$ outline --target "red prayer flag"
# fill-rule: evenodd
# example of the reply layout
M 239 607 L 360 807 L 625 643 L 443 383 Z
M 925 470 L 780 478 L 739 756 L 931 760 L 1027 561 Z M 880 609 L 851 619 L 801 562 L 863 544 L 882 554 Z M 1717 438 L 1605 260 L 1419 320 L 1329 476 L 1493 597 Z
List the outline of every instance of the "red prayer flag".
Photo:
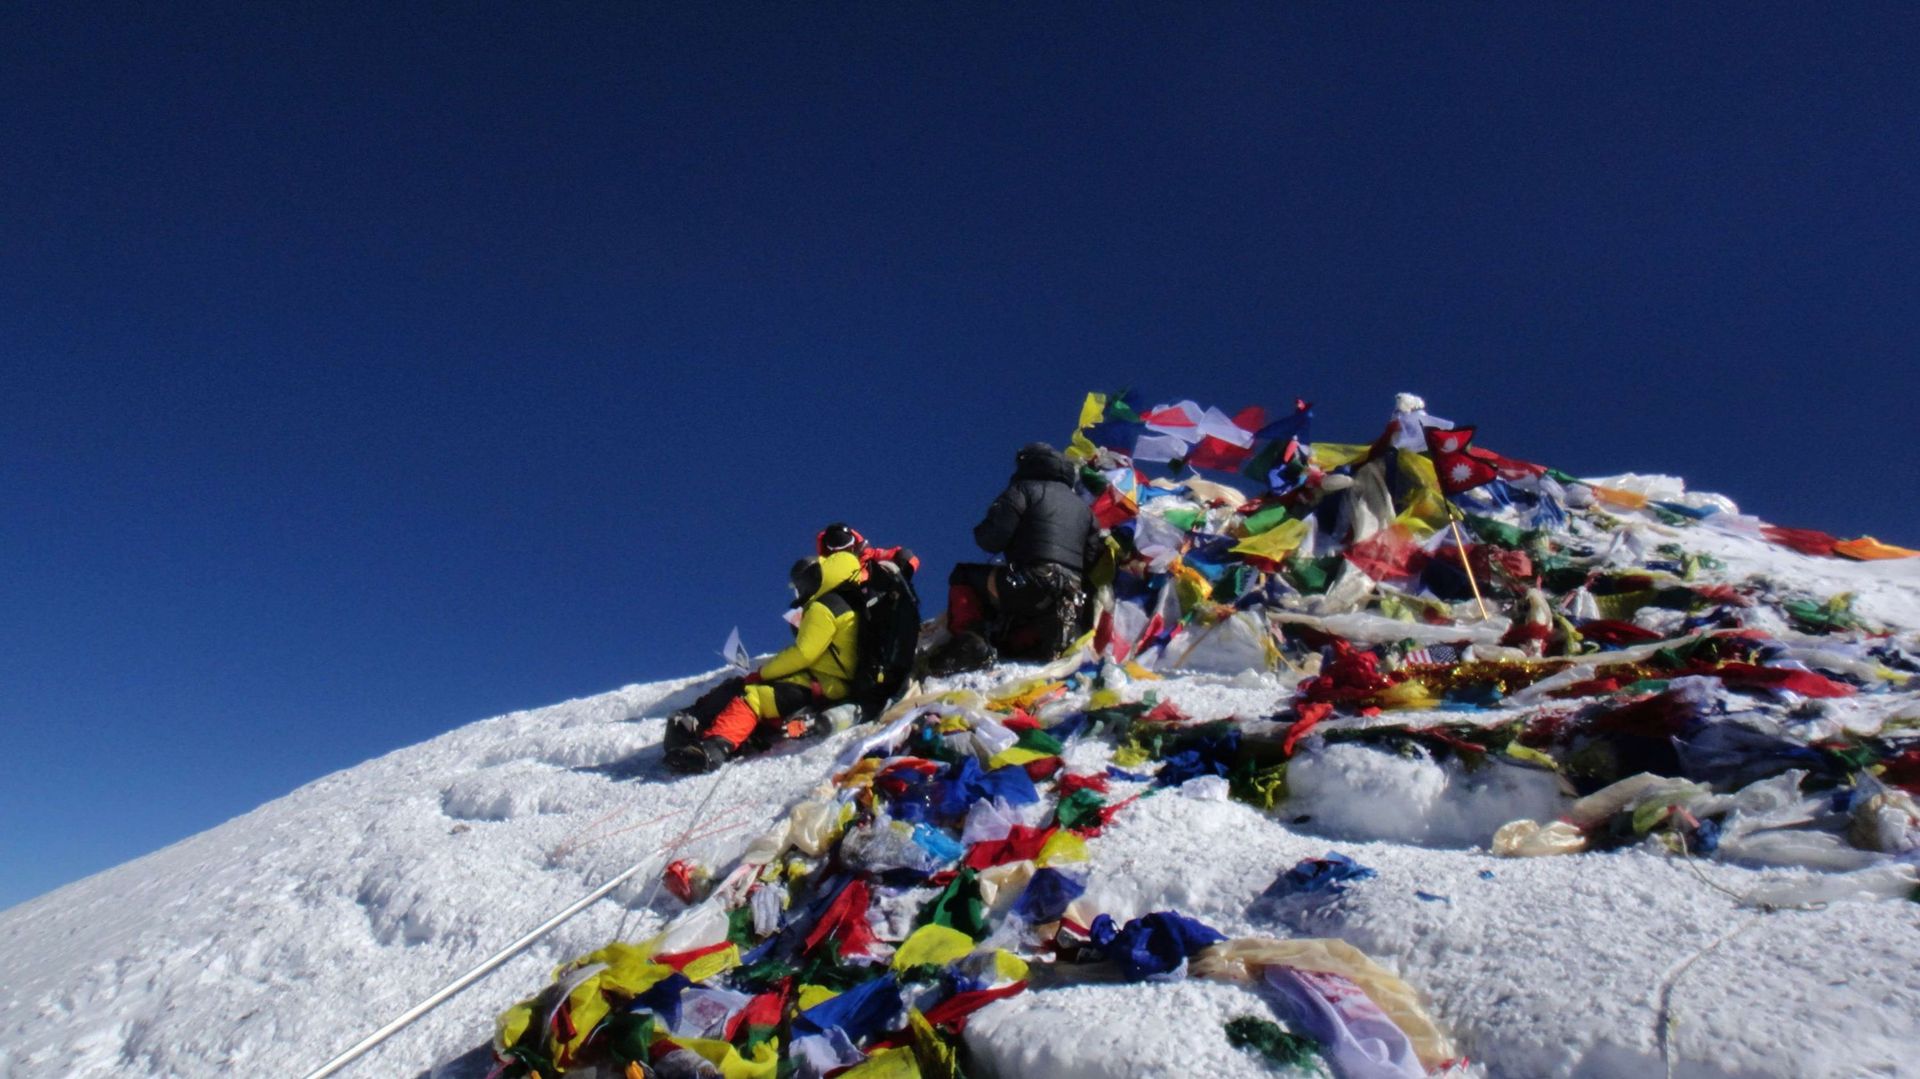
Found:
M 1444 493 L 1450 496 L 1459 494 L 1490 482 L 1500 475 L 1494 465 L 1470 452 L 1470 446 L 1475 430 L 1471 425 L 1450 430 L 1428 428 L 1425 433 L 1429 451 L 1436 469 L 1437 477 Z
M 838 942 L 840 956 L 864 955 L 876 941 L 866 918 L 870 899 L 868 887 L 864 881 L 855 879 L 842 889 L 806 937 L 806 951 L 810 953 L 824 940 L 830 936 Z
M 1757 688 L 1780 691 L 1790 691 L 1805 697 L 1828 698 L 1851 696 L 1856 692 L 1852 687 L 1809 671 L 1765 667 L 1744 663 L 1729 662 L 1697 672 L 1719 677 L 1724 684 L 1736 689 Z
M 1177 404 L 1156 409 L 1140 416 L 1143 423 L 1162 427 L 1196 427 L 1196 420 Z
M 1289 727 L 1284 737 L 1282 749 L 1285 756 L 1291 757 L 1299 740 L 1303 738 L 1332 713 L 1334 707 L 1329 702 L 1306 702 L 1296 705 L 1295 712 L 1298 717 Z
M 1096 497 L 1090 507 L 1095 518 L 1102 527 L 1110 529 L 1120 524 L 1133 519 L 1137 514 L 1137 507 L 1124 497 L 1118 494 L 1116 488 L 1109 487 Z
M 1358 543 L 1351 545 L 1345 554 L 1345 558 L 1374 580 L 1411 577 L 1418 575 L 1428 562 L 1428 556 L 1419 546 L 1405 525 L 1395 524 Z
M 1186 457 L 1187 464 L 1194 468 L 1204 468 L 1222 471 L 1238 471 L 1252 455 L 1252 448 L 1238 446 L 1214 436 L 1205 436 Z
M 1102 793 L 1109 791 L 1109 781 L 1107 776 L 1101 773 L 1083 774 L 1070 774 L 1061 775 L 1058 781 L 1057 792 L 1063 797 L 1077 790 L 1087 789 Z
M 1830 557 L 1835 555 L 1835 547 L 1840 541 L 1835 537 L 1820 531 L 1808 529 L 1789 528 L 1764 524 L 1762 531 L 1766 538 L 1777 544 L 1807 555 Z
M 676 970 L 681 970 L 691 963 L 705 956 L 722 951 L 732 946 L 732 942 L 724 940 L 716 944 L 676 953 L 664 953 L 655 955 L 652 961 L 672 967 Z
M 671 862 L 665 869 L 663 875 L 665 886 L 669 892 L 684 903 L 692 904 L 693 900 L 694 886 L 692 878 L 693 874 L 693 864 L 684 858 Z
M 1050 827 L 1042 829 L 1024 825 L 1014 825 L 1006 838 L 998 840 L 985 840 L 974 845 L 968 852 L 963 862 L 965 866 L 976 869 L 983 869 L 1006 863 L 1033 859 L 1057 829 Z M 1057 762 L 1059 758 L 1048 758 Z
M 1025 980 L 996 988 L 957 993 L 926 1010 L 923 1017 L 933 1026 L 948 1026 L 957 1031 L 963 1027 L 965 1018 L 989 1003 L 1017 995 L 1029 986 Z
M 755 996 L 729 1020 L 725 1032 L 725 1037 L 730 1041 L 737 1037 L 741 1027 L 776 1027 L 782 1019 L 787 995 L 791 982 L 790 978 L 781 980 L 774 990 Z
M 1023 767 L 1030 779 L 1036 782 L 1048 778 L 1060 770 L 1064 765 L 1063 759 L 1058 756 L 1049 756 L 1027 762 Z

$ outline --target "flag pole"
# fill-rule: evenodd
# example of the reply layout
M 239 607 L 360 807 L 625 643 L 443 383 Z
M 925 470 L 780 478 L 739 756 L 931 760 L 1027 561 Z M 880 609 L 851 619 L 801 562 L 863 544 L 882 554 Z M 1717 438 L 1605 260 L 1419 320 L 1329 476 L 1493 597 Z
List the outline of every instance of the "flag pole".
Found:
M 1450 524 L 1456 543 L 1456 549 L 1476 601 L 1481 619 L 1486 621 L 1490 616 L 1470 563 L 1466 548 L 1466 544 L 1459 524 L 1460 513 L 1457 507 L 1448 498 L 1447 503 Z

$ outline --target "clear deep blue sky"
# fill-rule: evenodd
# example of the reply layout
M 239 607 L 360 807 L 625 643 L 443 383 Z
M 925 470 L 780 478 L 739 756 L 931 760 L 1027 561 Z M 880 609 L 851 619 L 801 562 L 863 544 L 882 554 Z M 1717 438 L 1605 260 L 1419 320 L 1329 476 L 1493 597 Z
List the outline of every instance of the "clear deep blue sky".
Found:
M 0 907 L 211 826 L 313 778 L 481 717 L 706 668 L 733 624 L 757 651 L 780 645 L 785 569 L 830 518 L 918 548 L 940 583 L 1022 441 L 1066 436 L 1084 390 L 1123 386 L 1225 406 L 1316 400 L 1320 439 L 1370 438 L 1403 388 L 1505 452 L 1578 472 L 1670 470 L 1776 521 L 1920 545 L 1913 424 L 1920 260 L 1920 16 L 1903 5 L 919 5 L 701 4 L 698 16 L 627 4 L 276 5 L 12 3 L 0 10 L 0 731 Z

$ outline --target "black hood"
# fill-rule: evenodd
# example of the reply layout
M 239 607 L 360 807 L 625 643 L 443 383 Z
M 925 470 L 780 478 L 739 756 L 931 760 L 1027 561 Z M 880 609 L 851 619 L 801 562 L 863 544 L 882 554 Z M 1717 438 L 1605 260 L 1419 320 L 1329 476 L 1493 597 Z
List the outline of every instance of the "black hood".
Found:
M 1076 478 L 1076 471 L 1071 462 L 1049 444 L 1036 441 L 1025 446 L 1016 454 L 1016 469 L 1013 477 L 1014 481 L 1030 480 L 1055 481 L 1072 486 Z

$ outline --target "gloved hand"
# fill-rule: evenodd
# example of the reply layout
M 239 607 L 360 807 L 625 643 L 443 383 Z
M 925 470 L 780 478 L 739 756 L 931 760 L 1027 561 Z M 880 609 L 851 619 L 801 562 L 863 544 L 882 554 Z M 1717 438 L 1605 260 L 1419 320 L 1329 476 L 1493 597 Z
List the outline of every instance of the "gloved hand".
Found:
M 761 684 L 763 681 L 760 671 L 756 670 L 750 672 L 743 677 L 743 683 L 750 685 Z

